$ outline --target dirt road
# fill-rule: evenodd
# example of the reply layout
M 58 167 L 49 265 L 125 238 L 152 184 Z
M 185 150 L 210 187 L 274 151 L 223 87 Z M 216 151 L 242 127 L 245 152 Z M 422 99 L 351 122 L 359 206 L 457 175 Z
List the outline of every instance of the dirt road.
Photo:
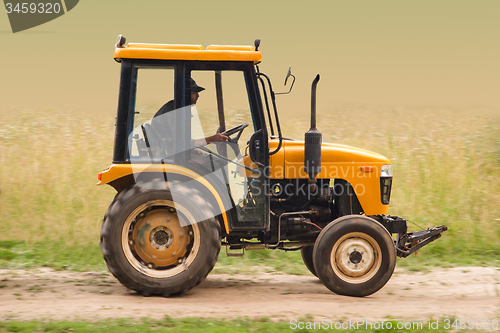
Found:
M 335 295 L 328 290 L 313 276 L 300 276 L 278 275 L 262 273 L 255 276 L 212 274 L 198 287 L 181 296 L 170 298 L 140 296 L 124 287 L 106 272 L 73 273 L 65 272 L 56 272 L 50 269 L 23 270 L 0 270 L 0 320 L 58 319 L 84 319 L 89 320 L 124 317 L 135 318 L 145 317 L 160 318 L 167 314 L 173 317 L 267 317 L 277 319 L 294 319 L 310 314 L 317 318 L 383 320 L 389 317 L 397 319 L 425 319 L 452 316 L 457 318 L 494 319 L 500 317 L 500 268 L 467 268 L 436 269 L 428 273 L 408 273 L 397 270 L 390 282 L 378 293 L 364 298 L 354 298 Z

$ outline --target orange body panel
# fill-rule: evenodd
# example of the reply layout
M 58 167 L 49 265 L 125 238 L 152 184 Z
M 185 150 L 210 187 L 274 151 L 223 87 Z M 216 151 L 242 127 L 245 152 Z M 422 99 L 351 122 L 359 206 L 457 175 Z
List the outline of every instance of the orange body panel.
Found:
M 113 181 L 132 174 L 138 174 L 144 172 L 160 173 L 179 174 L 188 177 L 197 181 L 207 188 L 214 196 L 218 203 L 221 210 L 226 232 L 229 232 L 228 222 L 223 203 L 215 188 L 204 178 L 191 170 L 177 165 L 167 164 L 162 165 L 160 164 L 113 164 L 101 173 L 100 174 L 100 180 L 96 185 L 102 185 L 107 184 Z

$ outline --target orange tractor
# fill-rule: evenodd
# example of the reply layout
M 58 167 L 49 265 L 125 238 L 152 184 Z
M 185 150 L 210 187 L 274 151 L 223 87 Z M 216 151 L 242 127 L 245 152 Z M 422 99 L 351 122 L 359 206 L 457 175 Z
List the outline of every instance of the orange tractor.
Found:
M 144 295 L 171 295 L 187 291 L 202 282 L 215 265 L 222 245 L 229 255 L 242 255 L 246 249 L 300 250 L 306 267 L 337 295 L 368 296 L 383 287 L 393 274 L 397 256 L 404 257 L 440 237 L 446 225 L 408 234 L 406 219 L 388 215 L 393 173 L 391 162 L 382 155 L 354 147 L 322 142 L 322 135 L 316 127 L 316 88 L 320 75 L 312 83 L 311 126 L 301 142 L 282 136 L 272 83 L 268 76 L 260 71 L 261 54 L 258 39 L 253 46 L 211 46 L 126 43 L 125 37 L 119 36 L 113 58 L 122 65 L 112 165 L 99 175 L 99 185 L 108 184 L 118 192 L 105 215 L 101 233 L 101 249 L 109 270 L 123 285 Z M 296 79 L 289 71 L 284 84 L 290 81 L 290 92 Z M 163 99 L 161 104 L 150 103 L 153 97 Z

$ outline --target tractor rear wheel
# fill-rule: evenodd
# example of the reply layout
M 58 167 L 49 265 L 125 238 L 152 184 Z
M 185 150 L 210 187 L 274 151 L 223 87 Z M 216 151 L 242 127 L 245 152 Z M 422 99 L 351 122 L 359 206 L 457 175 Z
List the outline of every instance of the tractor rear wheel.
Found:
M 373 294 L 382 288 L 392 276 L 396 262 L 396 251 L 393 240 L 389 232 L 378 222 L 366 216 L 354 215 L 349 215 L 340 218 L 326 226 L 317 238 L 314 248 L 313 255 L 314 266 L 319 278 L 327 288 L 337 294 L 361 297 Z
M 311 273 L 315 276 L 317 276 L 314 266 L 313 261 L 313 251 L 314 247 L 312 246 L 303 246 L 301 250 L 302 259 L 303 259 L 305 265 Z
M 136 185 L 118 194 L 106 214 L 101 231 L 101 247 L 104 258 L 111 273 L 125 286 L 146 296 L 153 295 L 167 296 L 187 291 L 202 282 L 215 265 L 220 249 L 220 225 L 213 216 L 211 205 L 205 201 L 197 190 L 189 188 L 181 183 L 169 184 L 169 188 L 165 187 L 165 182 L 156 181 Z

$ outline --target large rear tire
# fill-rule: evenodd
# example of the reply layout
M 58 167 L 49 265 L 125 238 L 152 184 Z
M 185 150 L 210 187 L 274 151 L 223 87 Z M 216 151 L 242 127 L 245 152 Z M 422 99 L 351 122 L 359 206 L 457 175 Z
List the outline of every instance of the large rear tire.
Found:
M 393 274 L 396 262 L 396 251 L 393 240 L 389 232 L 378 222 L 365 216 L 355 215 L 349 215 L 340 218 L 326 226 L 316 240 L 313 253 L 313 260 L 316 273 L 325 286 L 336 294 L 361 297 L 370 295 L 378 291 L 386 284 Z
M 101 230 L 101 249 L 109 270 L 123 285 L 144 295 L 160 295 L 167 296 L 187 291 L 202 282 L 215 265 L 220 249 L 220 225 L 213 216 L 211 205 L 204 200 L 199 192 L 180 183 L 170 183 L 167 190 L 164 182 L 156 181 L 135 185 L 117 195 L 107 212 Z

